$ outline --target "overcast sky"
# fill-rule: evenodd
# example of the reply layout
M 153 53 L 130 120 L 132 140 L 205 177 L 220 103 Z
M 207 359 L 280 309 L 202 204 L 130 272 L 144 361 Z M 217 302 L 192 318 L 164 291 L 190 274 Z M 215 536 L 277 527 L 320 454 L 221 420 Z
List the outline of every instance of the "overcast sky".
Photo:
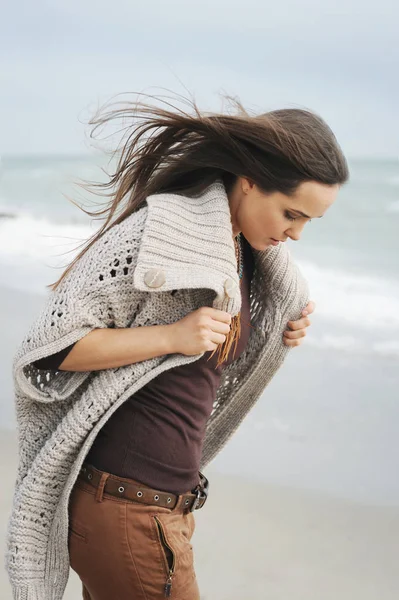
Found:
M 238 96 L 246 107 L 264 112 L 279 107 L 306 107 L 316 111 L 327 120 L 348 156 L 399 156 L 399 44 L 398 39 L 399 3 L 395 0 L 383 0 L 375 3 L 368 0 L 282 0 L 278 2 L 222 0 L 161 0 L 150 2 L 131 0 L 34 0 L 3 4 L 0 32 L 0 154 L 87 153 L 89 148 L 84 122 L 99 104 L 122 92 L 161 93 L 159 87 L 187 95 L 186 87 L 204 110 L 222 109 L 221 93 Z

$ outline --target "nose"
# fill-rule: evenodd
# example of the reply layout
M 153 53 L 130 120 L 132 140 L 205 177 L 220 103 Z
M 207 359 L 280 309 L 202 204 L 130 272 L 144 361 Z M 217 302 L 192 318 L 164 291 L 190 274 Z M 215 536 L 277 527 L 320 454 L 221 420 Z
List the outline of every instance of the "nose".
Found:
M 300 240 L 302 231 L 304 227 L 305 223 L 299 224 L 301 223 L 298 223 L 291 227 L 285 232 L 288 237 L 294 241 L 298 241 Z
M 287 232 L 288 237 L 294 241 L 299 241 L 301 236 L 300 237 L 300 233 L 298 232 L 293 233 Z

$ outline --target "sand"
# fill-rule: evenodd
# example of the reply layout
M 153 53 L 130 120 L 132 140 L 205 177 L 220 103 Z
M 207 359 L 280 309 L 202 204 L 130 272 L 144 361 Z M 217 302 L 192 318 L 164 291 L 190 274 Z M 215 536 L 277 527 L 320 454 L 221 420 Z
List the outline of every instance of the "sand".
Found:
M 243 478 L 229 477 L 217 473 L 211 466 L 205 471 L 210 480 L 211 492 L 207 504 L 202 510 L 196 511 L 196 530 L 193 537 L 196 571 L 201 591 L 201 600 L 338 600 L 396 600 L 399 592 L 399 571 L 397 567 L 397 558 L 399 554 L 399 509 L 392 507 L 376 507 L 357 504 L 316 493 L 250 482 Z M 3 484 L 0 505 L 2 553 L 7 519 L 10 510 L 16 463 L 15 435 L 11 432 L 2 431 L 0 446 L 0 470 Z M 78 600 L 80 596 L 80 582 L 72 571 L 64 597 L 67 600 Z M 12 600 L 11 592 L 6 573 L 3 568 L 0 574 L 0 600 Z

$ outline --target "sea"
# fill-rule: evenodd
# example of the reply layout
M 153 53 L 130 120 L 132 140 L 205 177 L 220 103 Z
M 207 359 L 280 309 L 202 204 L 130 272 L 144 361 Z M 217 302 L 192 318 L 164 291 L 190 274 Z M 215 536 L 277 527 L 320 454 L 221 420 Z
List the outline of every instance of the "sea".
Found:
M 399 437 L 397 433 L 399 418 L 399 158 L 385 159 L 349 159 L 350 180 L 340 191 L 336 201 L 323 218 L 307 223 L 299 242 L 287 242 L 299 268 L 308 281 L 316 309 L 311 318 L 312 324 L 302 346 L 291 350 L 285 363 L 234 436 L 211 465 L 212 469 L 264 481 L 326 491 L 331 494 L 370 504 L 399 505 Z M 2 157 L 0 164 L 0 290 L 33 295 L 44 300 L 49 284 L 54 282 L 76 254 L 78 246 L 100 226 L 101 222 L 87 215 L 73 203 L 78 203 L 89 211 L 97 210 L 107 199 L 99 199 L 80 187 L 79 182 L 104 181 L 106 170 L 111 168 L 107 158 L 97 156 L 36 156 Z M 0 367 L 0 381 L 4 382 L 0 410 L 4 427 L 14 428 L 11 372 L 3 363 Z M 3 328 L 9 326 L 3 310 Z

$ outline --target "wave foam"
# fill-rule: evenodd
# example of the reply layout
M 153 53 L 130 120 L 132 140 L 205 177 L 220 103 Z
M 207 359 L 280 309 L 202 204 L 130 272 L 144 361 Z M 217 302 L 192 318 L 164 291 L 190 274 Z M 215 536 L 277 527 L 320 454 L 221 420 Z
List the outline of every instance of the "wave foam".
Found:
M 94 233 L 94 229 L 87 225 L 75 224 L 55 224 L 45 218 L 36 218 L 29 214 L 22 211 L 9 215 L 15 217 L 0 219 L 0 260 L 9 264 L 15 259 L 19 264 L 22 259 L 29 262 L 48 260 L 54 261 L 54 257 L 59 252 L 70 252 Z M 11 212 L 8 207 L 7 213 Z
M 399 329 L 399 282 L 375 276 L 366 276 L 343 271 L 338 269 L 324 268 L 312 263 L 304 261 L 296 261 L 299 267 L 309 283 L 312 299 L 316 304 L 315 314 L 337 321 L 343 326 L 348 325 L 363 329 L 371 330 L 376 329 Z
M 308 335 L 306 339 L 306 343 L 313 347 L 319 348 L 325 350 L 331 349 L 338 350 L 347 354 L 360 354 L 365 355 L 376 354 L 388 358 L 399 358 L 399 343 L 396 339 L 379 342 L 371 340 L 362 341 L 351 336 L 336 336 L 327 334 L 319 337 Z
M 325 268 L 312 262 L 296 260 L 298 266 L 309 283 L 311 298 L 316 304 L 315 318 L 323 317 L 333 322 L 335 337 L 322 340 L 328 347 L 349 348 L 358 351 L 355 342 L 349 337 L 340 338 L 337 334 L 349 328 L 351 334 L 356 328 L 368 332 L 376 332 L 389 335 L 395 330 L 399 330 L 399 282 L 374 276 L 366 276 L 337 269 Z M 18 266 L 23 270 L 35 270 L 51 266 L 57 268 L 69 263 L 81 248 L 81 243 L 88 239 L 100 225 L 95 221 L 90 225 L 74 223 L 56 224 L 45 218 L 36 218 L 27 213 L 17 212 L 14 218 L 0 219 L 0 264 L 6 267 Z M 376 346 L 376 352 L 392 352 L 392 346 Z

